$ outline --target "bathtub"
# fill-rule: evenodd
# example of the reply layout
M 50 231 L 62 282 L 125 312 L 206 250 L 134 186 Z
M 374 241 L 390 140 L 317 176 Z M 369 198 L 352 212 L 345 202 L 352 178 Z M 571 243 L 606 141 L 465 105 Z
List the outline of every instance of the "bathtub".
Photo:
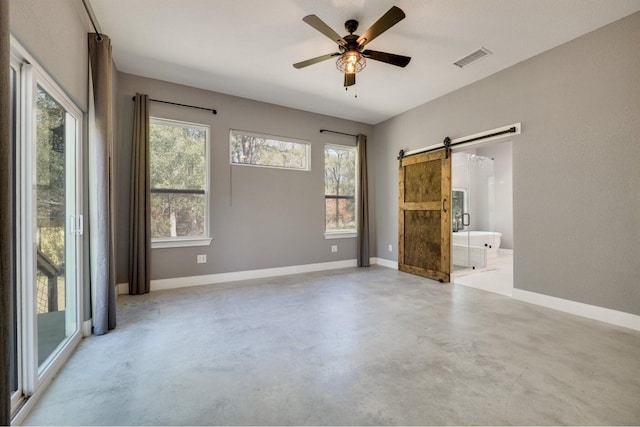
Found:
M 497 267 L 497 251 L 500 246 L 502 233 L 498 232 L 478 231 L 463 232 L 453 232 L 451 244 L 452 248 L 452 264 L 460 266 L 467 267 L 492 269 Z
M 502 233 L 498 232 L 478 231 L 460 231 L 452 233 L 452 245 L 465 246 L 473 246 L 499 248 L 500 246 Z

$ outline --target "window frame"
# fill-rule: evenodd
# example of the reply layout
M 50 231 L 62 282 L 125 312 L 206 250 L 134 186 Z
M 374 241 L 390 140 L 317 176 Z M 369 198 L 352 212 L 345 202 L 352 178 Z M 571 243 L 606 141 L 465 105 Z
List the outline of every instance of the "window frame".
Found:
M 359 175 L 358 177 L 359 164 L 358 151 L 356 146 L 343 145 L 327 143 L 323 147 L 323 177 L 326 167 L 326 156 L 325 151 L 327 147 L 336 149 L 353 151 L 355 160 L 354 169 L 354 178 L 355 186 L 353 198 L 356 206 L 355 219 L 355 225 L 353 229 L 328 231 L 326 227 L 326 202 L 327 196 L 325 192 L 324 199 L 325 200 L 324 207 L 325 210 L 324 215 L 325 220 L 324 235 L 325 239 L 329 240 L 330 239 L 355 238 L 357 237 L 358 222 L 357 208 L 359 199 Z M 323 178 L 323 186 L 326 185 Z M 335 196 L 331 196 L 328 198 L 335 198 Z
M 289 137 L 273 135 L 236 129 L 230 129 L 229 134 L 229 164 L 232 166 L 242 166 L 275 169 L 303 172 L 307 172 L 311 171 L 311 141 Z M 234 134 L 238 134 L 251 137 L 264 138 L 264 139 L 304 145 L 305 149 L 306 168 L 298 168 L 292 167 L 267 165 L 248 163 L 239 163 L 233 162 L 233 158 L 232 139 Z
M 213 239 L 210 233 L 210 177 L 211 169 L 210 152 L 211 126 L 206 124 L 170 119 L 150 115 L 149 119 L 150 135 L 151 133 L 151 127 L 156 124 L 181 127 L 186 128 L 193 128 L 205 130 L 206 135 L 205 140 L 205 169 L 204 196 L 205 201 L 204 220 L 204 236 L 199 236 L 156 237 L 151 239 L 151 245 L 152 249 L 163 248 L 192 247 L 199 246 L 209 246 Z M 163 192 L 169 192 L 173 194 L 181 194 L 181 192 L 172 192 L 162 188 Z M 151 187 L 149 192 L 154 193 Z M 151 155 L 149 159 L 151 167 Z

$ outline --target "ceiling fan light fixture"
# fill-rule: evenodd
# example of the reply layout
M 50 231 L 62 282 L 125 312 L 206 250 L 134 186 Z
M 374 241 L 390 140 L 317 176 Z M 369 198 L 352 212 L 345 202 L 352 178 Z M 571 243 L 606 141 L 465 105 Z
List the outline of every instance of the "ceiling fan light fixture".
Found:
M 354 74 L 359 72 L 366 67 L 366 59 L 361 53 L 356 50 L 348 50 L 338 57 L 336 64 L 337 69 L 343 73 L 350 74 Z

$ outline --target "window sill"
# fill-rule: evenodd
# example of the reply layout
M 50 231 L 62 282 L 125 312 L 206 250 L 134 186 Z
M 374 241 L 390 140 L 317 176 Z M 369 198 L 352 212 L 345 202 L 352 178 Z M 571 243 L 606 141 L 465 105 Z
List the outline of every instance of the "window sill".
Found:
M 209 246 L 213 239 L 208 237 L 204 237 L 200 238 L 178 238 L 160 239 L 156 239 L 152 240 L 151 245 L 152 249 L 161 248 L 169 248 L 188 247 L 205 246 Z
M 355 231 L 337 231 L 333 232 L 326 232 L 324 233 L 325 239 L 333 239 L 352 238 L 356 238 L 357 236 L 357 232 Z

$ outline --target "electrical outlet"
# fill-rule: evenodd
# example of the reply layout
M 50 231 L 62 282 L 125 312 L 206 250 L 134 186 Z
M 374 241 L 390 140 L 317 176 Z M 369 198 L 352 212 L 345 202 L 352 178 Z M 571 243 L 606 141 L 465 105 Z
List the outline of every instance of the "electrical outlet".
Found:
M 207 262 L 207 258 L 206 254 L 199 254 L 201 255 L 197 255 L 197 262 L 198 264 L 205 263 Z
M 393 251 L 393 247 L 390 243 L 388 246 L 388 251 L 391 252 Z
M 335 252 L 334 253 L 338 251 L 338 246 L 336 245 L 332 245 L 331 248 L 331 252 Z

